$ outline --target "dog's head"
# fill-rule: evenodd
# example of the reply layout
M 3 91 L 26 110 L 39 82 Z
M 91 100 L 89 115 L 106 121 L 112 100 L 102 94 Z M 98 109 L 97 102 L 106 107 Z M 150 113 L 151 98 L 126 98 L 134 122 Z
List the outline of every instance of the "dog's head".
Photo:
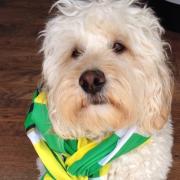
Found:
M 118 129 L 135 123 L 145 130 L 149 131 L 162 128 L 166 121 L 170 111 L 172 83 L 171 72 L 167 65 L 167 57 L 164 48 L 166 43 L 162 41 L 161 36 L 163 30 L 151 9 L 145 7 L 141 8 L 134 4 L 135 1 L 125 0 L 103 0 L 99 1 L 95 0 L 88 1 L 78 0 L 59 0 L 55 5 L 58 9 L 58 15 L 49 21 L 43 34 L 45 37 L 42 49 L 44 53 L 43 75 L 47 89 L 48 99 L 48 107 L 53 126 L 56 133 L 67 138 L 72 137 L 92 135 L 97 135 L 106 132 L 113 131 Z

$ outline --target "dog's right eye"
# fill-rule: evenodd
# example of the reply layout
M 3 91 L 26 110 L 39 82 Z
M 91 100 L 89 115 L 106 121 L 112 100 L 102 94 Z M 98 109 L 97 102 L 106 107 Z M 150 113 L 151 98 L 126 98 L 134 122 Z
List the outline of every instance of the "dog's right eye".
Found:
M 122 43 L 118 42 L 116 42 L 114 43 L 112 48 L 115 53 L 118 54 L 122 53 L 125 49 L 125 47 Z
M 74 49 L 71 56 L 73 56 L 71 57 L 75 59 L 78 58 L 82 53 L 83 52 L 77 49 Z

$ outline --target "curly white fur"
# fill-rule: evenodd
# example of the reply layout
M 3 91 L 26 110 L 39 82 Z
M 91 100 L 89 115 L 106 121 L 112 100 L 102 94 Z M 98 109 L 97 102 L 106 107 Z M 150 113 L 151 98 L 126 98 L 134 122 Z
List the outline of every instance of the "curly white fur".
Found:
M 162 40 L 161 36 L 164 31 L 151 9 L 145 6 L 141 8 L 137 5 L 138 1 L 134 0 L 91 0 L 87 1 L 79 0 L 59 0 L 54 4 L 52 8 L 57 8 L 57 15 L 48 22 L 45 29 L 42 33 L 44 37 L 44 42 L 42 48 L 44 54 L 43 75 L 48 96 L 48 106 L 50 115 L 54 130 L 57 134 L 65 138 L 75 138 L 83 136 L 90 138 L 102 138 L 105 133 L 135 124 L 144 132 L 152 133 L 152 142 L 143 148 L 123 156 L 115 162 L 113 164 L 108 180 L 122 179 L 141 180 L 156 180 L 165 179 L 171 164 L 171 145 L 172 147 L 171 126 L 167 122 L 171 107 L 173 83 L 172 73 L 168 67 L 168 60 L 165 49 L 167 43 Z M 98 98 L 107 102 L 102 105 L 92 105 L 87 95 L 80 87 L 78 81 L 80 76 L 86 69 L 99 69 L 104 72 L 107 82 L 103 91 Z M 115 54 L 112 50 L 113 43 L 119 41 L 126 47 L 126 51 L 119 55 Z M 71 55 L 74 48 L 78 48 L 83 54 L 75 60 Z

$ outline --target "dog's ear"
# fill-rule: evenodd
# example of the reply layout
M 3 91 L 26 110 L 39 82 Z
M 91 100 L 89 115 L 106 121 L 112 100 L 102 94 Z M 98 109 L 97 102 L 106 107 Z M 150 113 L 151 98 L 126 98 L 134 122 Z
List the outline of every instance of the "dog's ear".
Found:
M 152 75 L 152 79 L 149 82 L 147 88 L 147 92 L 146 98 L 144 104 L 143 114 L 142 125 L 145 130 L 150 132 L 154 129 L 160 130 L 165 125 L 168 120 L 168 116 L 170 115 L 173 87 L 174 83 L 173 82 L 173 78 L 172 73 L 170 69 L 167 65 L 165 61 L 164 61 L 157 65 L 156 66 L 157 70 L 157 74 L 156 75 Z
M 142 108 L 140 111 L 139 118 L 140 125 L 147 131 L 152 132 L 153 129 L 160 129 L 164 126 L 167 121 L 170 114 L 173 88 L 173 75 L 169 65 L 168 57 L 166 52 L 169 48 L 169 44 L 162 39 L 162 35 L 164 34 L 164 29 L 160 24 L 158 18 L 156 18 L 153 11 L 149 8 L 145 8 L 141 9 L 132 12 L 136 18 L 141 17 L 141 20 L 143 19 L 143 21 L 140 21 L 136 24 L 141 25 L 139 28 L 139 31 L 132 31 L 133 37 L 139 37 L 140 33 L 143 38 L 137 38 L 136 45 L 138 44 L 138 46 L 141 51 L 139 51 L 136 49 L 141 55 L 145 61 L 141 60 L 141 66 L 144 67 L 139 70 L 144 74 L 142 83 L 145 83 L 143 87 L 144 94 L 142 95 L 143 99 Z

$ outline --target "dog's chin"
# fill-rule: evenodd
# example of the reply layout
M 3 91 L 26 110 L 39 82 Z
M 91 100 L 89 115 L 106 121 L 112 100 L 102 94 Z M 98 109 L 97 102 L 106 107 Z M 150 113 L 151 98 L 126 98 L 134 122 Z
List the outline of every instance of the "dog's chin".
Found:
M 125 120 L 123 109 L 119 109 L 109 102 L 105 101 L 96 101 L 96 100 L 90 102 L 79 111 L 79 115 L 76 122 L 82 131 L 82 134 L 79 134 L 90 138 L 97 139 L 102 138 L 108 134 L 113 132 L 127 125 L 126 118 Z

